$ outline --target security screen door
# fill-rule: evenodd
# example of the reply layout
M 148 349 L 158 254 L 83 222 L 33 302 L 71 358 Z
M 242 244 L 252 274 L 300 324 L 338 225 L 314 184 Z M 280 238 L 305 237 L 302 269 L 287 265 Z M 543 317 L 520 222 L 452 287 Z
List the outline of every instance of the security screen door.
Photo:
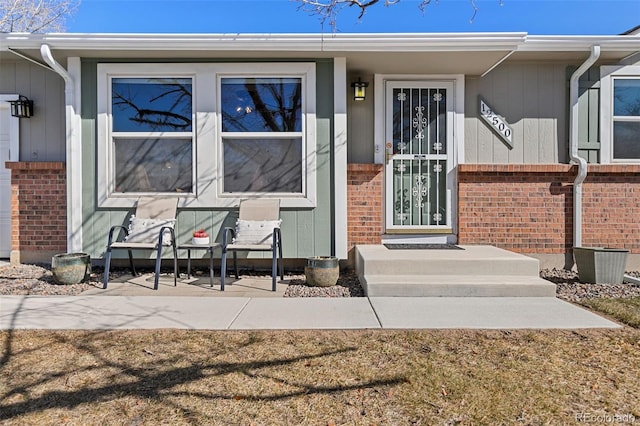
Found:
M 386 89 L 387 108 L 386 117 L 386 232 L 391 233 L 426 233 L 451 232 L 451 184 L 449 184 L 452 164 L 451 157 L 453 133 L 453 82 L 388 82 Z

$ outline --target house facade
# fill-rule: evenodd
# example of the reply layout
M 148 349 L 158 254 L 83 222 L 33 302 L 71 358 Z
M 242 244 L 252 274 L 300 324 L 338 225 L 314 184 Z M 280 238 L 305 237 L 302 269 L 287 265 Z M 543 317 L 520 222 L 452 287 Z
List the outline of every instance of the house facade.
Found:
M 0 34 L 0 113 L 3 173 L 1 179 L 0 255 L 16 262 L 47 261 L 55 253 L 83 251 L 100 260 L 104 252 L 109 227 L 126 223 L 140 195 L 179 198 L 177 237 L 186 243 L 194 229 L 204 228 L 219 239 L 223 227 L 234 225 L 239 199 L 273 196 L 281 200 L 284 256 L 290 260 L 326 254 L 348 260 L 355 245 L 406 242 L 488 244 L 539 258 L 544 266 L 572 266 L 572 246 L 624 247 L 630 251 L 629 265 L 640 264 L 640 222 L 637 218 L 640 197 L 640 36 L 531 36 L 524 33 L 481 33 L 473 34 L 152 35 L 100 34 Z M 21 94 L 35 103 L 31 118 L 12 117 L 9 105 Z M 354 88 L 365 86 L 364 99 L 354 99 Z

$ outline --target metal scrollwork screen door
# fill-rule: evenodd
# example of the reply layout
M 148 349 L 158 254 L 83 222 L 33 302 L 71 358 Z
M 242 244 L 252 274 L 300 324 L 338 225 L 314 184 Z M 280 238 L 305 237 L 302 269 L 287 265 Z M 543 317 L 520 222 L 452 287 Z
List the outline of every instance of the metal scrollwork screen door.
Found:
M 451 171 L 451 150 L 453 111 L 453 84 L 445 82 L 388 82 L 386 93 L 387 104 L 386 123 L 386 231 L 411 232 L 445 231 L 451 229 L 451 189 L 448 184 Z

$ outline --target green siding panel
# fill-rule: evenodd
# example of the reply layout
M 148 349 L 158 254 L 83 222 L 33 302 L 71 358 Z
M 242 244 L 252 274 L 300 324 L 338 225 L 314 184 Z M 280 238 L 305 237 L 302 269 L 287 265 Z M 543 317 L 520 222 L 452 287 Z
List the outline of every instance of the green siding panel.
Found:
M 579 155 L 590 163 L 600 163 L 600 92 L 599 67 L 591 67 L 579 80 L 578 119 L 578 141 Z M 569 67 L 567 71 L 568 80 L 577 67 Z
M 565 92 L 566 83 L 565 76 L 566 66 L 561 64 L 506 62 L 482 77 L 474 77 L 468 76 L 465 80 L 465 130 L 464 139 L 465 161 L 474 163 L 545 164 L 565 161 L 567 156 L 566 134 L 567 130 L 565 126 L 567 110 Z M 502 141 L 478 116 L 478 96 L 482 97 L 496 112 L 504 116 L 513 129 L 514 148 L 509 149 Z
M 333 236 L 333 143 L 333 60 L 305 60 L 317 64 L 316 74 L 317 164 L 317 208 L 284 209 L 281 211 L 283 244 L 283 253 L 286 258 L 303 258 L 311 256 L 333 254 L 332 240 Z M 97 132 L 96 77 L 98 60 L 82 60 L 82 125 L 83 227 L 84 251 L 96 258 L 102 257 L 105 251 L 109 228 L 114 225 L 126 225 L 133 209 L 97 209 L 97 179 L 96 174 L 97 160 Z M 190 241 L 193 230 L 201 227 L 207 229 L 214 240 L 221 241 L 224 227 L 228 226 L 233 227 L 237 219 L 237 210 L 211 209 L 179 209 L 177 218 L 176 231 L 178 243 Z M 250 257 L 265 257 L 263 253 L 251 253 Z M 120 257 L 127 256 L 125 252 L 113 255 Z M 186 252 L 178 254 L 186 259 Z

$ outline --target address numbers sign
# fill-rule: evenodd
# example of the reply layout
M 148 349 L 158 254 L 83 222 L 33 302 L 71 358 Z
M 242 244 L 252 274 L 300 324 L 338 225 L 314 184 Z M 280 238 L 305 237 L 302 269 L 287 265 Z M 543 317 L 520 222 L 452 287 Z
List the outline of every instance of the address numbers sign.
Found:
M 513 144 L 512 140 L 513 130 L 503 117 L 497 114 L 483 99 L 479 98 L 480 110 L 480 116 L 496 133 L 511 150 L 513 148 Z

